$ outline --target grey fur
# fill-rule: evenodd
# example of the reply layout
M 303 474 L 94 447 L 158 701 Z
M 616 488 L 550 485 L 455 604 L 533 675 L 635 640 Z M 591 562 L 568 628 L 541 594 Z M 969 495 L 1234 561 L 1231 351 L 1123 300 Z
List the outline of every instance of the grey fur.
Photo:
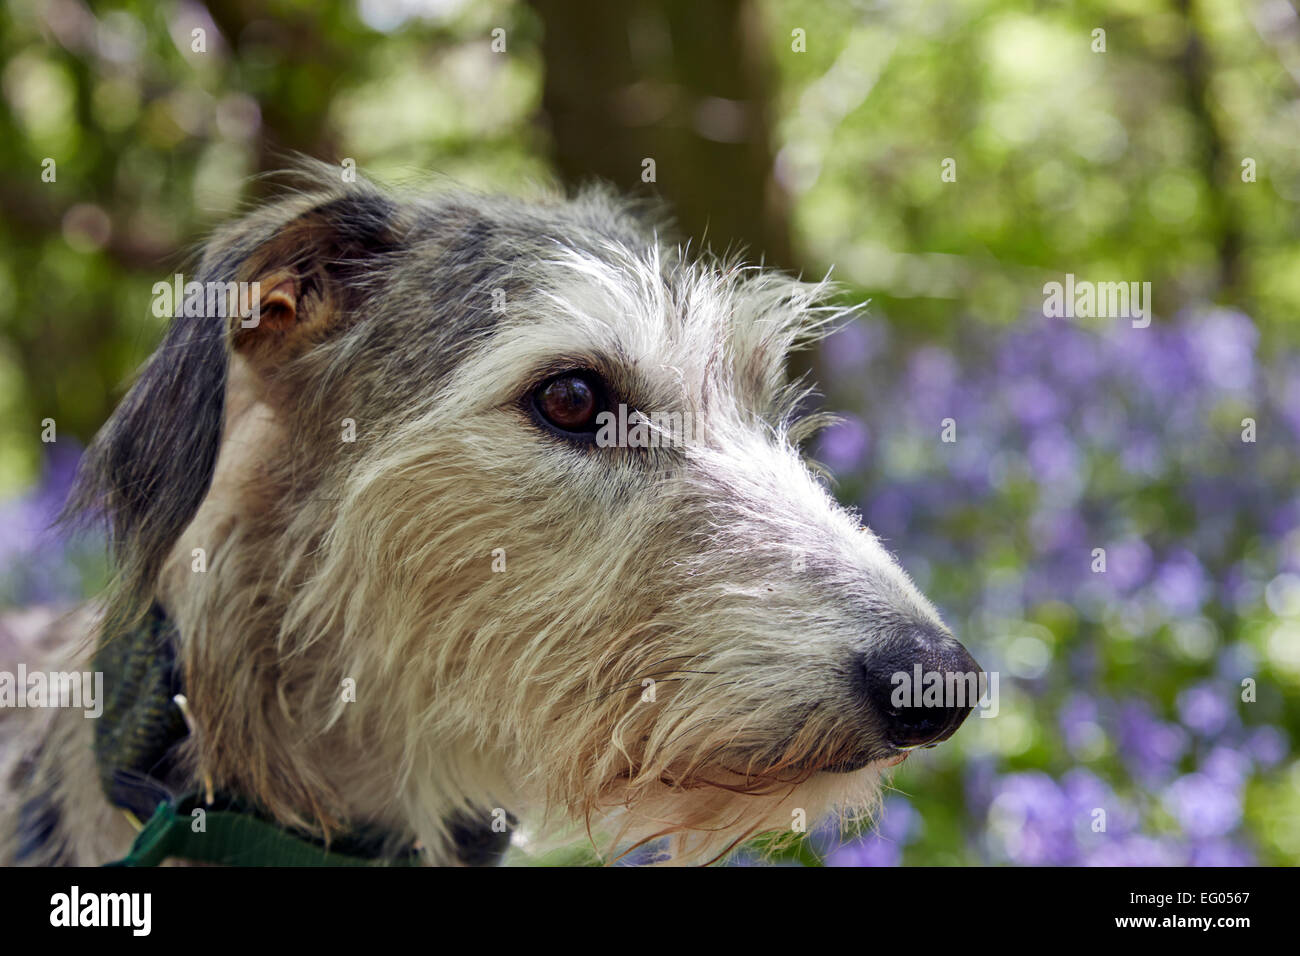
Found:
M 929 634 L 936 648 L 957 648 L 930 605 L 871 533 L 832 499 L 799 456 L 801 386 L 786 384 L 785 356 L 843 313 L 817 304 L 826 289 L 672 246 L 658 213 L 593 188 L 572 199 L 525 201 L 454 192 L 412 197 L 339 181 L 333 167 L 307 164 L 298 174 L 305 187 L 216 233 L 197 266 L 200 282 L 291 276 L 292 318 L 243 333 L 224 319 L 174 319 L 157 353 L 86 455 L 71 512 L 105 520 L 122 576 L 107 598 L 101 640 L 111 639 L 159 598 L 180 628 L 180 658 L 199 731 L 175 756 L 188 777 L 255 799 L 280 821 L 325 835 L 364 820 L 423 843 L 431 862 L 446 862 L 458 832 L 515 814 L 533 839 L 568 819 L 606 835 L 613 849 L 671 834 L 678 859 L 715 859 L 755 832 L 789 829 L 791 811 L 869 813 L 884 761 L 900 758 L 877 711 L 863 703 L 863 655 L 905 661 L 914 634 Z M 538 422 L 531 395 L 552 373 L 588 369 L 628 406 L 689 414 L 702 424 L 695 443 L 679 448 L 600 448 L 571 441 Z M 88 863 L 120 848 L 122 833 L 100 834 L 113 812 L 60 766 L 84 733 L 63 714 L 28 742 L 49 741 L 0 808 L 27 806 L 43 841 L 71 848 L 60 859 Z M 508 574 L 488 568 L 497 551 L 511 556 Z M 97 809 L 52 817 L 44 805 Z M 201 549 L 211 566 L 196 574 L 189 557 Z M 354 680 L 357 701 L 340 701 L 338 687 Z M 339 441 L 342 421 L 355 422 L 356 441 Z

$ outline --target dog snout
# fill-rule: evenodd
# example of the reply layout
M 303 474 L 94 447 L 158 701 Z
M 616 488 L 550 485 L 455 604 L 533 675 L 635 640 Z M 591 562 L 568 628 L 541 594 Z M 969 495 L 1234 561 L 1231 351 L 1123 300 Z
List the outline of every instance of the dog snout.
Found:
M 867 702 L 883 725 L 886 741 L 896 749 L 903 750 L 940 742 L 951 736 L 968 716 L 979 698 L 982 670 L 965 648 L 948 634 L 929 626 L 916 626 L 874 653 L 868 653 L 863 661 Z

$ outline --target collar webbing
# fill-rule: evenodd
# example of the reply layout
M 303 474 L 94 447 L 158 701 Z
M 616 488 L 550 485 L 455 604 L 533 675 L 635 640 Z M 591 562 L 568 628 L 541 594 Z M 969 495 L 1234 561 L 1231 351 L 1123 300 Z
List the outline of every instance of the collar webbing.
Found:
M 190 734 L 183 714 L 175 699 L 183 687 L 175 661 L 178 630 L 156 602 L 138 627 L 101 639 L 93 667 L 104 674 L 105 704 L 95 730 L 95 753 L 101 784 L 110 802 L 146 822 L 126 857 L 111 866 L 153 866 L 169 858 L 232 865 L 328 866 L 415 865 L 421 854 L 409 847 L 396 855 L 385 852 L 401 842 L 383 833 L 360 832 L 341 836 L 328 847 L 314 836 L 281 827 L 235 797 L 219 794 L 212 803 L 200 794 L 177 796 L 182 776 L 172 764 L 172 749 Z
M 417 850 L 393 859 L 381 859 L 338 852 L 246 812 L 205 809 L 202 795 L 192 794 L 180 800 L 163 800 L 137 836 L 127 856 L 108 867 L 132 867 L 155 866 L 170 858 L 203 863 L 233 866 L 418 866 L 422 862 Z

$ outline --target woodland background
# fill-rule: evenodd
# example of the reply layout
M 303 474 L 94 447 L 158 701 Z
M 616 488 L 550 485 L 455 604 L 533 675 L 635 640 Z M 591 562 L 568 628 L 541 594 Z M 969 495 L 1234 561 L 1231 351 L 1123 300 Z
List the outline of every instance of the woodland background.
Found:
M 1013 3 L 1002 0 L 729 0 L 599 3 L 424 0 L 85 3 L 80 0 L 6 0 L 0 29 L 0 607 L 74 601 L 94 592 L 106 574 L 98 541 L 70 541 L 48 531 L 80 452 L 160 336 L 150 288 L 180 269 L 205 232 L 267 189 L 259 178 L 297 150 L 389 182 L 419 181 L 431 172 L 477 187 L 522 192 L 599 177 L 670 202 L 683 231 L 815 279 L 832 270 L 846 301 L 871 300 L 869 309 L 801 363 L 845 417 L 809 450 L 837 473 L 839 497 L 862 510 L 985 667 L 1002 673 L 1000 716 L 971 720 L 951 742 L 900 767 L 878 828 L 861 835 L 814 834 L 787 858 L 807 864 L 1295 864 L 1300 855 L 1300 481 L 1300 18 L 1287 0 Z M 1044 318 L 1042 285 L 1069 273 L 1088 280 L 1152 282 L 1156 316 L 1147 330 L 1123 321 Z M 957 443 L 939 442 L 941 420 L 958 419 Z M 44 418 L 57 421 L 58 442 L 39 441 Z M 641 182 L 645 157 L 656 160 L 656 183 Z M 1242 419 L 1256 420 L 1256 442 L 1242 442 Z M 57 181 L 42 181 L 44 159 L 56 160 Z M 1107 549 L 1107 572 L 1093 571 L 1097 547 Z M 1254 702 L 1241 700 L 1245 678 L 1257 682 Z

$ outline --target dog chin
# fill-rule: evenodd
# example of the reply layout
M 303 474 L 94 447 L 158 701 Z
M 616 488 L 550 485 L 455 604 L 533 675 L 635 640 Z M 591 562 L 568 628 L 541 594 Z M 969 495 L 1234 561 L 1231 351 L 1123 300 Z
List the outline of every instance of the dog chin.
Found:
M 820 768 L 822 773 L 843 774 L 853 773 L 868 768 L 872 768 L 879 771 L 897 766 L 907 759 L 910 753 L 905 750 L 884 755 L 871 755 L 852 758 Z

